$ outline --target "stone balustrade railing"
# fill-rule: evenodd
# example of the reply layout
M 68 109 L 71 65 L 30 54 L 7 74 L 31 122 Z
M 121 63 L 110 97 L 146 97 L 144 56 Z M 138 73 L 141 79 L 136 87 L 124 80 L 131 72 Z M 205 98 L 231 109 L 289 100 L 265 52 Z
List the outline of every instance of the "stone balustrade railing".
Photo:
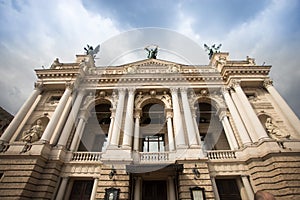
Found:
M 86 161 L 84 162 L 89 161 L 100 161 L 102 154 L 102 152 L 74 152 L 72 156 L 71 161 L 75 161 L 79 162 Z
M 139 153 L 140 157 L 140 162 L 151 162 L 149 163 L 153 162 L 164 161 L 168 161 L 169 159 L 169 152 L 141 152 Z
M 231 150 L 215 150 L 211 151 L 207 151 L 207 157 L 212 160 L 221 159 L 236 159 L 236 152 Z

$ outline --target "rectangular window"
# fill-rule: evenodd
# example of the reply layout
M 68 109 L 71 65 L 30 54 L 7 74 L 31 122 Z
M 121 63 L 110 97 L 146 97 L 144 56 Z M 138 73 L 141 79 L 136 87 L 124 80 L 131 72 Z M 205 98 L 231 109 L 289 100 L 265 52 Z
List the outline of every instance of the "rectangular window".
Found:
M 159 134 L 155 135 L 145 136 L 145 138 L 143 140 L 143 152 L 161 152 L 165 151 L 164 144 L 164 135 L 162 134 Z

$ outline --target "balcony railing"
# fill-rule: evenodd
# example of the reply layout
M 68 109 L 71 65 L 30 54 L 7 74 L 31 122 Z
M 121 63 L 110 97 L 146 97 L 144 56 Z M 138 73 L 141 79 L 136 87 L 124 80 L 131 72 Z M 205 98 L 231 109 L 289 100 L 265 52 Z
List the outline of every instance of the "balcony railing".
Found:
M 89 162 L 94 161 L 100 161 L 102 154 L 102 152 L 74 152 L 72 156 L 71 161 L 84 162 L 82 161 L 86 162 L 91 161 Z
M 214 150 L 212 151 L 207 151 L 207 155 L 209 159 L 213 160 L 228 159 L 236 159 L 236 152 L 231 150 Z
M 151 163 L 152 162 L 165 161 L 169 161 L 169 153 L 167 152 L 141 152 L 139 153 L 140 157 L 140 162 L 147 162 Z

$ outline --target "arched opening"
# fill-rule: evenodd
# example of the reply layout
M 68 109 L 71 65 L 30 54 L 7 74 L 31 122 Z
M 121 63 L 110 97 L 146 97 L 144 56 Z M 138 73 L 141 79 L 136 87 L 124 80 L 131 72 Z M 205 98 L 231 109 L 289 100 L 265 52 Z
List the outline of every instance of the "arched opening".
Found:
M 83 133 L 78 149 L 78 151 L 82 151 L 101 152 L 105 150 L 107 146 L 108 138 L 108 133 L 111 120 L 110 118 L 111 116 L 111 112 L 110 110 L 111 106 L 110 102 L 106 101 L 105 102 L 101 102 L 100 104 L 95 105 L 94 109 L 91 110 L 89 119 L 88 120 Z
M 164 106 L 162 102 L 158 101 L 159 102 L 152 102 L 147 104 L 143 106 L 141 116 L 140 132 L 141 136 L 140 141 L 140 151 L 147 152 L 162 152 L 166 150 L 166 148 L 165 144 L 167 144 L 167 131 L 165 114 L 164 110 Z
M 230 148 L 229 144 L 225 135 L 223 127 L 217 115 L 217 110 L 212 104 L 205 102 L 200 102 L 200 101 L 195 104 L 196 110 L 196 120 L 201 140 L 202 147 L 206 150 L 229 150 Z

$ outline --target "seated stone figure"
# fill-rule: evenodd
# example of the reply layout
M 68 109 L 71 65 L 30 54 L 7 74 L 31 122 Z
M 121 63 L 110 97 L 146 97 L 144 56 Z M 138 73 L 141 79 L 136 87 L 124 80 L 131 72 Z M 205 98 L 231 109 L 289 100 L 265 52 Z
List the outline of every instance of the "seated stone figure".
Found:
M 291 136 L 289 135 L 288 135 L 281 133 L 278 127 L 274 124 L 273 123 L 271 118 L 267 118 L 265 125 L 267 132 L 271 138 L 278 140 L 279 139 L 285 138 L 289 138 Z
M 38 121 L 37 119 L 36 125 L 32 126 L 29 130 L 23 132 L 21 140 L 25 142 L 32 143 L 39 140 L 41 137 L 44 129 L 42 125 L 42 121 L 39 119 Z

